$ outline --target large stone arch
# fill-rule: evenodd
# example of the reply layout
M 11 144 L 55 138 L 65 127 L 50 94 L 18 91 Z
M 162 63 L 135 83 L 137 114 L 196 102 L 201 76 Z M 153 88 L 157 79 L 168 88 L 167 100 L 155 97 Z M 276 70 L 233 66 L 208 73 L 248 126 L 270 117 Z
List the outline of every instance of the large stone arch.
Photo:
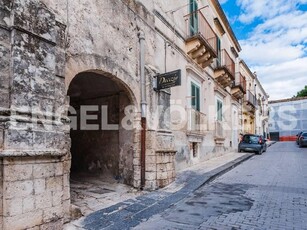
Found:
M 91 54 L 81 54 L 77 56 L 68 57 L 66 64 L 65 80 L 66 92 L 70 84 L 77 74 L 84 72 L 92 72 L 104 75 L 123 85 L 129 94 L 134 105 L 139 109 L 140 101 L 139 102 L 140 96 L 139 81 L 137 75 L 133 76 L 130 74 L 118 64 L 113 62 L 108 59 L 108 57 Z
M 139 173 L 139 131 L 136 127 L 139 125 L 140 121 L 137 105 L 137 100 L 134 93 L 136 90 L 131 89 L 127 83 L 107 71 L 94 69 L 90 69 L 81 71 L 68 81 L 67 94 L 70 99 L 70 112 L 71 120 L 77 120 L 77 126 L 72 125 L 70 133 L 71 141 L 71 168 L 70 175 L 72 186 L 71 194 L 72 204 L 76 201 L 76 192 L 73 188 L 76 181 L 82 182 L 86 181 L 120 183 L 126 184 L 131 186 L 138 187 L 140 182 Z M 90 125 L 95 125 L 94 131 L 90 128 L 82 129 L 80 122 L 82 118 L 82 111 L 87 111 L 87 106 L 91 106 L 90 111 L 94 107 L 99 110 L 89 112 L 98 118 L 94 121 L 92 120 Z M 71 114 L 72 111 L 76 113 L 75 116 Z M 133 111 L 132 115 L 128 113 Z M 96 190 L 100 189 L 99 185 Z M 107 186 L 104 183 L 103 187 Z

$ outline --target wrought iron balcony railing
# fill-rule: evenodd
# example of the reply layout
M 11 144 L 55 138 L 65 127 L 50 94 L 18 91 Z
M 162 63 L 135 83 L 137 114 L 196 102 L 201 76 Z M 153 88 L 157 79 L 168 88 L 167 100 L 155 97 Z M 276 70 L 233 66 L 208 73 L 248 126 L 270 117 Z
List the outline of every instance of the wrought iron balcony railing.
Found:
M 207 118 L 205 114 L 200 112 L 192 108 L 187 110 L 188 123 L 187 124 L 187 130 L 188 132 L 201 134 L 208 130 L 207 122 Z
M 248 90 L 245 96 L 245 101 L 249 104 L 253 106 L 255 109 L 257 106 L 257 101 L 255 95 L 249 90 Z
M 218 53 L 217 64 L 216 68 L 218 69 L 221 68 L 226 68 L 228 71 L 232 76 L 233 80 L 235 79 L 235 64 L 234 60 L 233 60 L 225 49 L 224 49 L 220 52 Z
M 189 14 L 184 16 L 186 23 L 186 40 L 185 38 L 186 46 L 186 50 L 188 55 L 197 63 L 204 68 L 208 66 L 212 63 L 213 59 L 217 57 L 217 36 L 212 28 L 201 11 L 201 8 Z
M 241 89 L 245 94 L 246 92 L 246 80 L 244 76 L 240 73 L 239 72 L 239 76 L 238 74 L 234 82 L 233 83 L 233 88 L 237 87 L 241 88 Z
M 185 16 L 187 24 L 187 39 L 189 39 L 189 38 L 197 35 L 201 35 L 208 43 L 215 52 L 217 52 L 217 38 L 216 33 L 215 33 L 203 14 L 200 10 L 198 10 Z M 196 17 L 196 21 L 192 22 L 193 19 L 194 21 Z M 191 24 L 193 27 L 193 29 L 191 29 Z

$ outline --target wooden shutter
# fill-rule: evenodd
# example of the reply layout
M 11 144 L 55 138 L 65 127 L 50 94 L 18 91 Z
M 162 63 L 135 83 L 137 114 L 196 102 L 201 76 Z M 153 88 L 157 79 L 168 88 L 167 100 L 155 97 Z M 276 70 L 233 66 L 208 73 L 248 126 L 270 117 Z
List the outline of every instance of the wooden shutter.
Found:
M 190 0 L 190 15 L 191 13 L 190 20 L 190 26 L 189 24 L 191 36 L 197 34 L 198 32 L 198 7 L 197 0 Z

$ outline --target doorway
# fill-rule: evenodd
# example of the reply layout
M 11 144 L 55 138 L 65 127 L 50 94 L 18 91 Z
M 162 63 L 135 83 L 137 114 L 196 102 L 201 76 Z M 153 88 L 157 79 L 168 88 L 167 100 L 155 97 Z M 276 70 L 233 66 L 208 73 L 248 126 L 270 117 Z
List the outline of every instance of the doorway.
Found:
M 125 86 L 115 78 L 104 74 L 100 74 L 92 72 L 82 72 L 75 76 L 69 86 L 68 93 L 70 100 L 69 116 L 71 120 L 71 128 L 70 132 L 71 142 L 71 170 L 70 174 L 71 190 L 71 199 L 72 203 L 81 208 L 82 214 L 88 214 L 92 211 L 98 210 L 111 205 L 115 198 L 117 203 L 120 198 L 126 198 L 125 194 L 132 190 L 134 175 L 134 171 L 133 162 L 135 149 L 134 146 L 134 130 L 131 125 L 134 121 L 126 122 L 124 126 L 121 121 L 127 116 L 127 109 L 132 103 L 131 97 Z

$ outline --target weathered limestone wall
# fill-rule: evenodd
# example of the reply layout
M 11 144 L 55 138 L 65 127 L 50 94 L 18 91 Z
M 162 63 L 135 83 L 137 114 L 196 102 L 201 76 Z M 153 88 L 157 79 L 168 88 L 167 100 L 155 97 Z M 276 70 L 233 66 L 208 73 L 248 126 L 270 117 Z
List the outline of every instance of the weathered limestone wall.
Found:
M 131 120 L 138 126 L 140 122 L 139 106 L 140 102 L 139 43 L 138 33 L 142 30 L 145 34 L 145 65 L 155 66 L 156 38 L 157 34 L 154 28 L 154 17 L 142 4 L 135 1 L 96 1 L 86 0 L 81 3 L 77 1 L 70 1 L 68 6 L 61 0 L 0 0 L 0 64 L 1 70 L 0 77 L 0 180 L 1 184 L 0 189 L 0 228 L 5 230 L 31 228 L 50 229 L 59 229 L 69 214 L 70 204 L 69 184 L 70 162 L 71 164 L 69 130 L 66 108 L 58 109 L 67 105 L 66 92 L 72 79 L 81 72 L 89 71 L 104 75 L 121 84 L 129 96 L 130 102 L 137 107 L 138 111 Z M 152 168 L 147 165 L 146 188 L 154 189 L 164 186 L 174 180 L 173 164 L 174 160 L 173 137 L 168 125 L 168 115 L 165 121 L 147 131 L 146 164 L 151 164 Z M 135 129 L 132 134 L 122 130 L 117 144 L 121 158 L 118 170 L 125 175 L 124 180 L 128 181 L 136 187 L 140 187 L 140 129 Z M 153 99 L 154 103 L 149 106 L 149 111 L 158 105 L 160 96 L 153 90 L 150 79 L 154 76 L 146 73 L 147 101 Z M 160 102 L 167 106 L 168 96 Z M 152 113 L 148 113 L 148 120 L 151 120 Z M 123 142 L 126 137 L 128 141 L 128 146 Z M 124 105 L 127 101 L 120 97 Z M 122 112 L 125 106 L 120 106 Z
M 124 125 L 128 125 L 132 123 L 129 120 L 129 111 L 127 107 L 131 105 L 131 103 L 125 92 L 124 94 L 122 91 L 119 95 L 119 121 L 121 122 L 119 126 L 119 174 L 124 183 L 133 186 L 134 178 L 134 170 L 133 163 L 134 155 L 134 151 L 133 134 L 136 131 L 124 128 Z
M 64 162 L 62 158 L 30 157 L 16 157 L 12 158 L 2 158 L 1 165 L 3 172 L 3 181 L 0 186 L 3 186 L 3 224 L 1 229 L 24 229 L 41 226 L 41 229 L 53 228 L 54 229 L 61 229 L 66 210 L 70 208 L 69 191 L 69 166 Z
M 3 167 L 2 160 L 1 158 L 0 165 L 0 226 L 3 230 L 3 212 L 4 214 L 3 209 Z
M 68 176 L 70 167 L 69 162 L 69 138 L 66 126 L 62 123 L 64 112 L 57 109 L 65 104 L 64 70 L 65 66 L 64 53 L 65 39 L 64 35 L 65 25 L 57 21 L 54 14 L 38 1 L 34 0 L 25 1 L 21 0 L 12 1 L 0 0 L 0 65 L 1 69 L 0 78 L 0 157 L 1 181 L 0 196 L 1 200 L 0 223 L 0 229 L 22 229 L 41 226 L 42 229 L 54 226 L 61 226 L 69 211 L 70 201 Z
M 138 32 L 143 31 L 145 35 L 145 64 L 155 67 L 157 58 L 156 57 L 157 47 L 156 43 L 158 36 L 154 28 L 154 17 L 151 11 L 150 13 L 141 2 L 128 0 L 120 1 L 107 0 L 105 1 L 94 1 L 86 0 L 81 3 L 76 1 L 70 2 L 68 6 L 64 6 L 61 0 L 41 0 L 48 6 L 58 13 L 60 18 L 66 19 L 69 23 L 68 31 L 69 37 L 69 44 L 67 48 L 66 87 L 68 88 L 74 77 L 81 72 L 86 71 L 92 71 L 96 73 L 110 76 L 111 79 L 125 86 L 132 99 L 131 102 L 140 112 L 140 90 L 139 41 Z M 120 140 L 120 153 L 122 156 L 133 155 L 133 167 L 128 168 L 128 174 L 133 173 L 133 186 L 140 187 L 140 129 L 136 129 L 130 137 L 134 145 L 123 148 Z M 148 103 L 153 98 L 156 103 L 148 104 L 148 111 L 154 110 L 157 106 L 159 96 L 153 89 L 151 82 L 153 75 L 146 74 L 145 78 L 147 82 L 146 87 Z M 126 171 L 126 166 L 122 168 L 122 165 L 130 165 L 131 157 L 125 158 L 124 162 L 120 162 L 121 170 Z M 140 123 L 140 113 L 134 115 L 135 116 L 133 121 L 137 127 Z M 157 188 L 157 182 L 148 182 L 146 187 L 154 189 Z M 156 147 L 152 146 L 145 154 L 149 156 L 153 153 Z M 146 2 L 146 7 L 152 10 L 153 3 Z M 151 120 L 153 113 L 148 113 L 147 120 Z M 157 130 L 157 126 L 152 129 Z

